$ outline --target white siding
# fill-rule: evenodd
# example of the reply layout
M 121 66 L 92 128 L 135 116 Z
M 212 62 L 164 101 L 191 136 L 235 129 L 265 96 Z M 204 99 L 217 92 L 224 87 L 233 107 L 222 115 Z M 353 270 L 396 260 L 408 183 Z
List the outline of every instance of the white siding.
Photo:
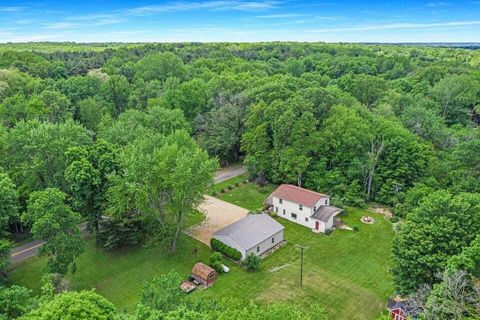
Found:
M 214 238 L 233 248 L 237 249 L 242 255 L 242 259 L 244 259 L 246 256 L 246 250 L 236 241 L 228 235 L 213 235 Z
M 332 215 L 328 221 L 327 221 L 325 226 L 326 228 L 327 229 L 331 229 L 333 226 L 334 215 L 333 217 Z
M 315 225 L 315 220 L 310 218 L 312 214 L 312 208 L 306 207 L 304 205 L 303 210 L 299 210 L 299 205 L 295 203 L 282 199 L 282 203 L 280 203 L 280 199 L 276 197 L 273 197 L 273 206 L 275 211 L 277 211 L 277 216 L 284 218 L 291 221 L 313 229 Z M 292 213 L 297 215 L 296 219 L 292 217 Z
M 251 249 L 247 250 L 246 254 L 248 255 L 252 253 L 256 255 L 260 255 L 282 242 L 284 238 L 283 234 L 283 230 L 282 230 L 271 237 L 270 237 Z M 259 250 L 257 251 L 257 246 Z M 273 243 L 272 241 L 273 238 Z
M 333 217 L 329 224 L 322 221 L 311 218 L 311 216 L 321 205 L 330 205 L 330 198 L 327 196 L 321 198 L 313 208 L 303 206 L 303 210 L 299 210 L 299 204 L 283 199 L 281 204 L 279 198 L 273 196 L 273 209 L 277 212 L 277 216 L 307 227 L 311 229 L 315 232 L 321 232 L 323 233 L 332 226 L 333 222 Z M 319 226 L 318 231 L 316 228 L 316 223 L 318 220 Z M 296 219 L 292 217 L 292 213 L 297 215 Z
M 229 246 L 238 250 L 242 255 L 242 260 L 245 259 L 248 254 L 253 253 L 256 255 L 260 255 L 266 251 L 279 244 L 284 239 L 283 230 L 272 236 L 250 249 L 248 251 L 244 248 L 236 241 L 232 237 L 228 235 L 214 235 L 213 237 L 218 240 Z M 259 252 L 257 252 L 257 245 L 259 248 Z M 275 240 L 272 242 L 272 238 Z
M 330 203 L 330 198 L 327 196 L 323 197 L 321 197 L 319 201 L 318 201 L 314 207 L 314 209 L 317 209 L 321 206 L 324 205 L 329 205 Z M 314 211 L 312 207 L 312 214 L 317 210 L 315 210 Z

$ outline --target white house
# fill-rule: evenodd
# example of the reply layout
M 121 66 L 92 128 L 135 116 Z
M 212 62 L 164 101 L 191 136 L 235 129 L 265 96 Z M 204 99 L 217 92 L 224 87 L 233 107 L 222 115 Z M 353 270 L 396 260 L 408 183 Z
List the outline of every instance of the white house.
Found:
M 273 218 L 266 214 L 250 214 L 245 217 L 213 233 L 213 237 L 227 245 L 236 249 L 241 252 L 243 260 L 251 253 L 256 255 L 260 255 L 280 244 L 284 239 L 283 233 L 284 227 Z
M 334 217 L 344 210 L 330 205 L 330 196 L 289 184 L 282 184 L 270 195 L 266 202 L 276 212 L 278 216 L 307 227 L 316 232 L 320 232 L 324 233 L 333 227 Z

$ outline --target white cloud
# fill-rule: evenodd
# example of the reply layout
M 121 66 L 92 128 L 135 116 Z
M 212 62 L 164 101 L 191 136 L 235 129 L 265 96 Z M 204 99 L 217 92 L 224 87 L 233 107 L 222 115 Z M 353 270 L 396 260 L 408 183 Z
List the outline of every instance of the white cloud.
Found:
M 61 30 L 71 29 L 86 28 L 98 27 L 110 25 L 117 24 L 124 22 L 124 19 L 111 15 L 93 15 L 89 17 L 85 16 L 80 16 L 73 18 L 66 19 L 62 21 L 48 23 L 42 24 L 46 29 Z
M 126 14 L 135 15 L 143 15 L 166 12 L 174 12 L 200 10 L 236 10 L 253 11 L 271 9 L 277 7 L 280 1 L 273 1 L 269 0 L 261 1 L 237 1 L 209 1 L 187 2 L 175 2 L 159 5 L 144 6 L 128 9 L 124 11 Z
M 430 2 L 425 5 L 425 6 L 430 7 L 434 7 L 432 8 L 439 7 L 445 7 L 450 5 L 446 2 L 440 1 L 436 1 L 438 2 Z
M 301 17 L 306 16 L 302 14 L 288 13 L 284 13 L 282 14 L 278 14 L 262 15 L 256 16 L 256 18 L 269 19 L 275 19 L 290 18 Z
M 24 11 L 28 7 L 16 6 L 3 6 L 5 7 L 0 6 L 0 12 L 15 13 Z
M 472 21 L 456 21 L 452 22 L 432 23 L 396 23 L 386 24 L 368 25 L 348 27 L 336 28 L 328 28 L 316 29 L 310 30 L 310 32 L 319 33 L 340 32 L 349 31 L 364 31 L 381 30 L 404 29 L 415 29 L 438 28 L 458 27 L 467 26 L 471 26 L 480 25 L 480 20 L 476 20 Z
M 55 22 L 53 23 L 48 23 L 44 25 L 46 29 L 50 29 L 59 30 L 76 28 L 81 27 L 81 24 L 77 23 L 63 22 Z

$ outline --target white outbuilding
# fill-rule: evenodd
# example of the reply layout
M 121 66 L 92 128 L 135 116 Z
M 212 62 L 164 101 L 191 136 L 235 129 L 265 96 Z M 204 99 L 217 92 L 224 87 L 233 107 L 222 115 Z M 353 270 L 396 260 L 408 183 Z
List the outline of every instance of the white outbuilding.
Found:
M 251 253 L 258 255 L 262 254 L 282 243 L 284 239 L 284 227 L 273 218 L 266 214 L 250 214 L 245 217 L 213 233 L 213 238 L 214 238 L 233 248 L 237 249 L 242 255 L 242 259 L 244 259 Z

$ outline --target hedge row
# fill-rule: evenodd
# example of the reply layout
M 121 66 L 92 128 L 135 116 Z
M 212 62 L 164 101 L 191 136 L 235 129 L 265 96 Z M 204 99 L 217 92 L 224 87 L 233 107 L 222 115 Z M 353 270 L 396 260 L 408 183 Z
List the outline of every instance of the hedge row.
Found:
M 223 254 L 228 257 L 238 261 L 242 258 L 242 256 L 240 252 L 234 248 L 233 248 L 214 238 L 211 238 L 210 242 L 211 246 L 211 248 L 215 251 L 221 252 Z

